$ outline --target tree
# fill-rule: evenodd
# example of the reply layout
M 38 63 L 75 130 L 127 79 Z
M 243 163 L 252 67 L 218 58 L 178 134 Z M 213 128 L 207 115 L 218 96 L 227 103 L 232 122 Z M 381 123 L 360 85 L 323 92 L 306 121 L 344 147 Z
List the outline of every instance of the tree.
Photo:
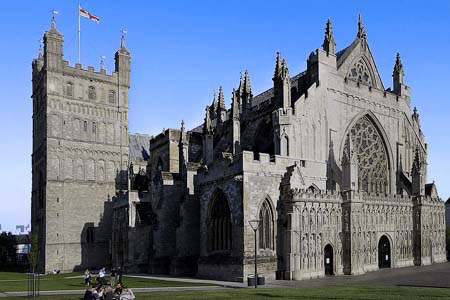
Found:
M 39 228 L 36 226 L 32 231 L 30 234 L 30 239 L 31 247 L 28 255 L 28 259 L 30 264 L 30 272 L 35 273 L 37 266 L 39 254 L 38 235 Z

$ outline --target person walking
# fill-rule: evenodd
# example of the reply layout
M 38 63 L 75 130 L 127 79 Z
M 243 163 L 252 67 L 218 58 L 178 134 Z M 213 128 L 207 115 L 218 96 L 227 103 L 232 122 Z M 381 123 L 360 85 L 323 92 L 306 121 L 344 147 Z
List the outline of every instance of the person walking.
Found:
M 83 278 L 84 276 L 84 281 L 85 285 L 89 287 L 91 283 L 91 274 L 89 270 L 90 269 L 86 269 L 86 271 L 84 273 Z
M 102 270 L 101 268 L 98 275 L 99 279 L 99 283 L 103 285 L 104 283 L 105 285 L 105 269 L 103 266 Z
M 121 267 L 118 267 L 117 276 L 118 274 L 118 283 L 123 283 L 122 279 L 123 273 Z
M 114 267 L 111 271 L 110 278 L 111 286 L 115 286 L 116 280 L 117 272 L 115 268 Z

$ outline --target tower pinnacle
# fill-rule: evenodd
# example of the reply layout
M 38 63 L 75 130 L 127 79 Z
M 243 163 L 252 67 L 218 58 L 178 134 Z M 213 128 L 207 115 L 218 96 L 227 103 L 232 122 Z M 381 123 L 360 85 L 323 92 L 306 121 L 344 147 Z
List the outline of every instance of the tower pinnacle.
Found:
M 332 27 L 330 19 L 328 19 L 326 25 L 325 35 L 323 44 L 322 46 L 324 51 L 325 51 L 328 53 L 335 54 L 335 44 Z
M 211 125 L 210 108 L 209 106 L 206 106 L 205 111 L 205 115 L 204 126 L 203 128 L 204 134 L 210 134 L 212 130 Z
M 282 66 L 281 65 L 281 55 L 279 51 L 277 51 L 276 58 L 276 62 L 274 74 L 274 79 L 280 77 L 281 70 Z
M 216 113 L 217 125 L 217 127 L 221 127 L 222 123 L 225 121 L 226 113 L 225 107 L 223 89 L 221 85 L 219 88 L 219 90 L 218 101 Z
M 397 52 L 396 59 L 393 71 L 393 88 L 395 94 L 400 95 L 402 94 L 402 86 L 404 83 L 404 71 L 399 52 L 398 54 Z
M 248 70 L 245 70 L 244 74 L 244 78 L 243 93 L 251 98 L 252 93 L 251 88 L 250 79 Z
M 237 92 L 233 87 L 232 96 L 232 107 L 231 105 L 232 112 L 232 118 L 235 119 L 239 119 L 239 106 L 237 94 Z
M 366 37 L 366 32 L 363 23 L 361 15 L 359 13 L 358 18 L 358 30 L 357 37 L 361 39 L 365 39 Z
M 223 90 L 222 86 L 219 87 L 218 104 L 218 108 L 223 109 L 225 108 L 224 97 Z

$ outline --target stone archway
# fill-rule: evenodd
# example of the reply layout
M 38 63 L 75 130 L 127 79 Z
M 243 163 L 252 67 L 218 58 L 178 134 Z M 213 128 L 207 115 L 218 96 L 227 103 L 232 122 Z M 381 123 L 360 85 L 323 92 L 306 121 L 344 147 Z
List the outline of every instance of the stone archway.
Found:
M 391 247 L 390 242 L 386 235 L 383 235 L 380 239 L 378 245 L 378 265 L 380 269 L 383 268 L 391 268 Z
M 334 263 L 333 247 L 329 244 L 327 244 L 324 249 L 324 263 L 325 275 L 334 275 L 333 267 Z

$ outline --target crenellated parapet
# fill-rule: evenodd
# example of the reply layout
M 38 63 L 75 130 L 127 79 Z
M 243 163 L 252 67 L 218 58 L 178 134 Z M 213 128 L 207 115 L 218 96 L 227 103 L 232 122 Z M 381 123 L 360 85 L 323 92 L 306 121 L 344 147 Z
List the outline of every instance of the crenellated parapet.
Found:
M 309 189 L 299 189 L 295 188 L 291 190 L 292 200 L 295 202 L 301 201 L 322 202 L 327 202 L 342 203 L 342 196 L 340 192 L 338 191 L 320 191 L 316 192 Z

